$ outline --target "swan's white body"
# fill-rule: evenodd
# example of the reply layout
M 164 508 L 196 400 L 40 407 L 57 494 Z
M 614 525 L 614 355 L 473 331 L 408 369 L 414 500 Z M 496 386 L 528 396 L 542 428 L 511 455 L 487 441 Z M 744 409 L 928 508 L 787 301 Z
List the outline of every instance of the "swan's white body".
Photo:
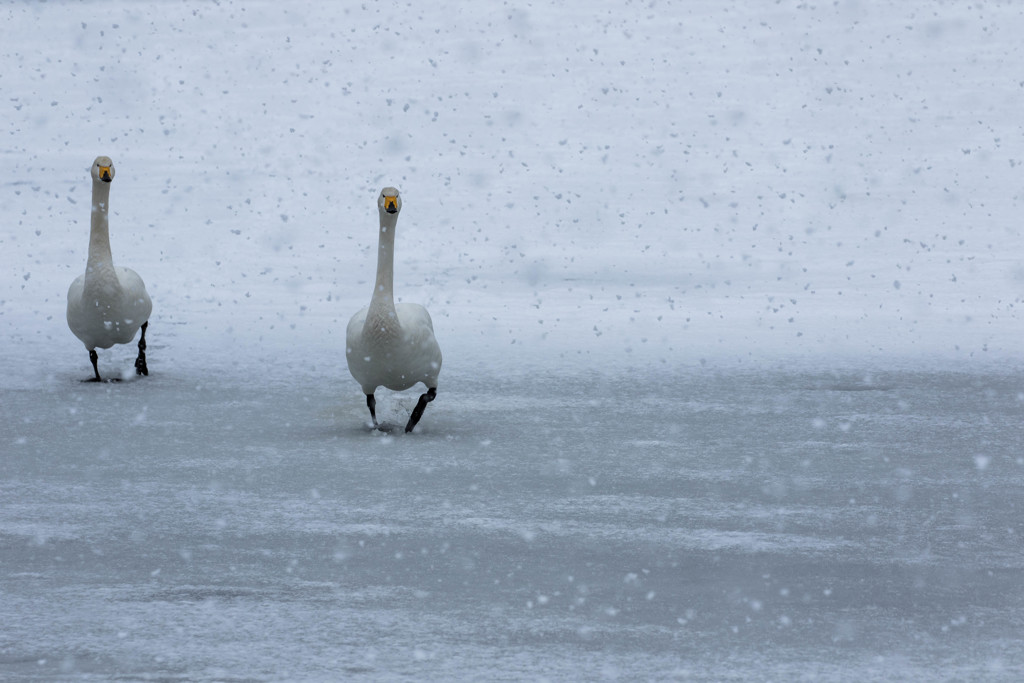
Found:
M 357 312 L 351 319 L 347 328 L 347 359 L 351 374 L 361 386 L 365 394 L 372 394 L 381 386 L 394 391 L 403 391 L 422 381 L 428 388 L 436 388 L 442 357 L 434 334 L 430 315 L 422 305 L 411 303 L 394 303 L 392 299 L 390 311 L 376 309 L 373 303 Z
M 346 353 L 349 370 L 370 400 L 378 386 L 400 392 L 422 381 L 429 390 L 436 390 L 443 357 L 434 334 L 431 317 L 422 305 L 410 303 L 395 303 L 393 291 L 395 228 L 402 201 L 394 188 L 385 188 L 379 201 L 380 225 L 377 275 L 371 302 L 352 317 L 347 327 Z
M 69 327 L 91 353 L 97 348 L 109 348 L 116 344 L 130 343 L 142 325 L 147 322 L 152 310 L 151 300 L 139 275 L 129 268 L 113 266 L 109 236 L 108 207 L 110 187 L 114 171 L 109 158 L 99 156 L 92 168 L 93 185 L 90 239 L 86 271 L 72 282 L 68 292 L 67 319 Z

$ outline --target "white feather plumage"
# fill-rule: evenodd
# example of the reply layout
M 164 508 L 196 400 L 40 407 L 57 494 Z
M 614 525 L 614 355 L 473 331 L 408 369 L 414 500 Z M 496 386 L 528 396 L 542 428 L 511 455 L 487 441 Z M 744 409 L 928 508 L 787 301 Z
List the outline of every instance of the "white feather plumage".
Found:
M 139 344 L 140 353 L 136 363 L 137 374 L 148 374 L 145 359 L 145 328 L 152 310 L 152 303 L 141 277 L 132 269 L 113 265 L 109 236 L 109 193 L 114 174 L 113 162 L 107 157 L 101 156 L 94 161 L 91 172 L 93 182 L 90 239 L 86 271 L 72 282 L 68 292 L 67 321 L 71 330 L 83 343 L 90 354 L 96 381 L 100 380 L 95 349 L 130 343 L 139 329 L 144 328 Z
M 410 303 L 395 303 L 393 293 L 395 228 L 402 203 L 397 189 L 389 187 L 382 191 L 378 201 L 380 224 L 377 276 L 370 304 L 356 313 L 348 324 L 346 338 L 346 354 L 349 370 L 366 395 L 373 422 L 377 426 L 374 393 L 381 386 L 394 391 L 403 391 L 422 381 L 429 391 L 422 395 L 407 424 L 406 431 L 411 431 L 421 416 L 426 404 L 434 399 L 443 357 L 434 334 L 431 316 L 422 305 Z

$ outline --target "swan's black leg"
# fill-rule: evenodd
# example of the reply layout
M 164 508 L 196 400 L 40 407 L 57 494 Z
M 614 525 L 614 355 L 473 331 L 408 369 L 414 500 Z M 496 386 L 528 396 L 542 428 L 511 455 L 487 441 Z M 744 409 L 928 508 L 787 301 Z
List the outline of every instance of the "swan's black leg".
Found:
M 101 382 L 102 380 L 100 375 L 98 371 L 98 355 L 95 349 L 91 349 L 89 353 L 90 360 L 93 367 L 95 376 L 92 378 L 83 381 L 90 382 Z
M 418 402 L 411 415 L 405 429 L 406 433 L 411 432 L 422 416 L 425 410 L 427 403 L 433 401 L 436 396 L 436 387 L 429 387 L 427 393 L 421 395 Z
M 366 394 L 366 400 L 367 406 L 370 412 L 374 427 L 375 428 L 379 427 L 375 414 L 375 407 L 376 403 L 374 394 Z
M 135 362 L 136 374 L 141 375 L 148 376 L 148 369 L 146 361 L 145 351 L 147 347 L 145 339 L 145 335 L 148 325 L 148 321 L 141 325 L 141 336 L 138 344 L 139 354 Z

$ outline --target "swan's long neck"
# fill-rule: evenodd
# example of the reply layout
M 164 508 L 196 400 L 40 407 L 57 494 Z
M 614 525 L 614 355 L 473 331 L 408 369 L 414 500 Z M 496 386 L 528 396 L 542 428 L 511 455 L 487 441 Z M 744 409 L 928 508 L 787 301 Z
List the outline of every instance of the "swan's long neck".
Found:
M 395 230 L 398 214 L 391 214 L 381 211 L 378 256 L 376 281 L 367 316 L 366 326 L 374 328 L 376 333 L 399 329 L 393 294 Z
M 110 189 L 110 183 L 94 180 L 93 184 L 90 239 L 86 274 L 87 280 L 91 276 L 98 276 L 113 271 L 113 266 L 109 234 L 108 209 Z

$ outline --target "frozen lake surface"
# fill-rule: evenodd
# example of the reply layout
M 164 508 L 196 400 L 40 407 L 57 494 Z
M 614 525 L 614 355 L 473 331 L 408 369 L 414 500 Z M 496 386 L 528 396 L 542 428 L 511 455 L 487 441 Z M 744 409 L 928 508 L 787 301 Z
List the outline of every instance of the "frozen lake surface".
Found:
M 371 433 L 360 400 L 343 401 L 329 384 L 243 382 L 160 375 L 114 385 L 80 384 L 66 377 L 32 390 L 5 391 L 0 526 L 3 577 L 0 607 L 0 668 L 7 680 L 100 679 L 141 680 L 330 680 L 350 673 L 364 678 L 699 679 L 1018 679 L 1024 672 L 1024 549 L 1022 545 L 1024 376 L 1019 374 L 726 372 L 696 371 L 618 376 L 450 377 L 414 435 Z M 400 424 L 416 396 L 381 399 L 385 416 Z
M 689 0 L 685 2 L 415 3 L 54 1 L 1 4 L 0 140 L 0 398 L 0 680 L 249 681 L 367 679 L 1024 680 L 1024 443 L 1024 278 L 1021 6 L 925 0 L 826 3 Z M 395 296 L 428 307 L 445 357 L 438 394 L 414 434 L 369 432 L 364 399 L 345 367 L 344 328 L 372 291 L 378 230 L 375 199 L 387 184 L 403 193 L 395 256 Z M 89 164 L 102 153 L 118 168 L 109 201 L 113 261 L 140 273 L 152 298 L 148 378 L 90 386 L 88 354 L 64 323 L 67 287 L 84 270 L 89 236 Z M 380 392 L 378 408 L 390 424 L 403 425 L 418 395 Z M 105 377 L 132 367 L 132 346 L 99 353 Z

